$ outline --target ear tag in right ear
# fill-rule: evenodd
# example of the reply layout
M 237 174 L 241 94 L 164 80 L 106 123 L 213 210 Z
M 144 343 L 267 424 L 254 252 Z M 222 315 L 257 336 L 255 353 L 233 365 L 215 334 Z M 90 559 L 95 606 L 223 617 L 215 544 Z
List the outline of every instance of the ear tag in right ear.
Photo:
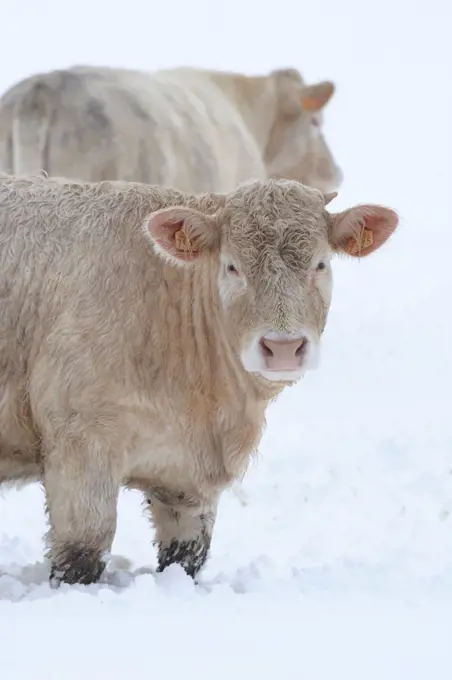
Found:
M 356 255 L 370 247 L 373 243 L 373 233 L 370 229 L 362 228 L 357 236 L 349 238 L 347 244 L 346 251 L 351 255 Z

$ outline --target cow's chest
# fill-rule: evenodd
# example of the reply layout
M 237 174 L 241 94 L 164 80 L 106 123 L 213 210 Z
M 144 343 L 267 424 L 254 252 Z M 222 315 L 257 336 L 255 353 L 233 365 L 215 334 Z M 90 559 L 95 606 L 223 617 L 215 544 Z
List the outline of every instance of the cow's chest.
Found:
M 243 399 L 234 404 L 203 403 L 198 406 L 192 402 L 189 408 L 174 410 L 173 406 L 161 404 L 132 409 L 128 414 L 128 425 L 132 434 L 125 473 L 126 479 L 143 480 L 137 486 L 155 485 L 204 493 L 223 488 L 245 471 L 251 455 L 258 445 L 264 422 L 264 403 Z

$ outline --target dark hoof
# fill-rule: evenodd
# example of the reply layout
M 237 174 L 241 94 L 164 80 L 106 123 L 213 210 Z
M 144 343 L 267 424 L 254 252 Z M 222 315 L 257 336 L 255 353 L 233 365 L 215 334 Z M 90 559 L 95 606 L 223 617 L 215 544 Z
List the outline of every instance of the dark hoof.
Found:
M 207 558 L 208 550 L 208 545 L 200 541 L 195 540 L 187 541 L 182 541 L 172 540 L 169 546 L 164 548 L 160 544 L 158 554 L 158 563 L 157 572 L 161 572 L 167 567 L 175 563 L 180 565 L 190 577 L 194 578 L 203 566 Z
M 81 550 L 75 550 L 65 554 L 64 559 L 58 559 L 57 562 L 52 564 L 49 578 L 51 586 L 56 588 L 63 582 L 71 585 L 76 584 L 87 585 L 98 582 L 107 564 L 98 557 Z

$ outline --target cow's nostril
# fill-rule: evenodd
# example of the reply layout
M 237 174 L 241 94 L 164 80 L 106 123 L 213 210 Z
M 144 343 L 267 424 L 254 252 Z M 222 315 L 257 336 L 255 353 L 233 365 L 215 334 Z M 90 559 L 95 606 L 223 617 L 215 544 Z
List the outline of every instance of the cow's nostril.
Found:
M 272 350 L 266 343 L 265 339 L 262 338 L 260 341 L 261 346 L 263 351 L 264 356 L 271 357 L 275 356 Z
M 300 343 L 299 347 L 296 349 L 295 356 L 298 357 L 302 354 L 306 344 L 306 339 L 304 338 Z

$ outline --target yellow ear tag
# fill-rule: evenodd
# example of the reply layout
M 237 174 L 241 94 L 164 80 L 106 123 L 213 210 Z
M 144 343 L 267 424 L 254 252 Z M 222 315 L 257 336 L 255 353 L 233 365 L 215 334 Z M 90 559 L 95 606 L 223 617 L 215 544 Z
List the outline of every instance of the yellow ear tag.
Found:
M 351 237 L 348 241 L 346 249 L 350 255 L 354 255 L 359 253 L 365 250 L 370 247 L 373 243 L 373 233 L 370 229 L 363 228 L 356 237 Z
M 176 232 L 175 236 L 175 240 L 176 248 L 181 251 L 188 252 L 198 252 L 193 246 L 186 233 L 182 228 Z

